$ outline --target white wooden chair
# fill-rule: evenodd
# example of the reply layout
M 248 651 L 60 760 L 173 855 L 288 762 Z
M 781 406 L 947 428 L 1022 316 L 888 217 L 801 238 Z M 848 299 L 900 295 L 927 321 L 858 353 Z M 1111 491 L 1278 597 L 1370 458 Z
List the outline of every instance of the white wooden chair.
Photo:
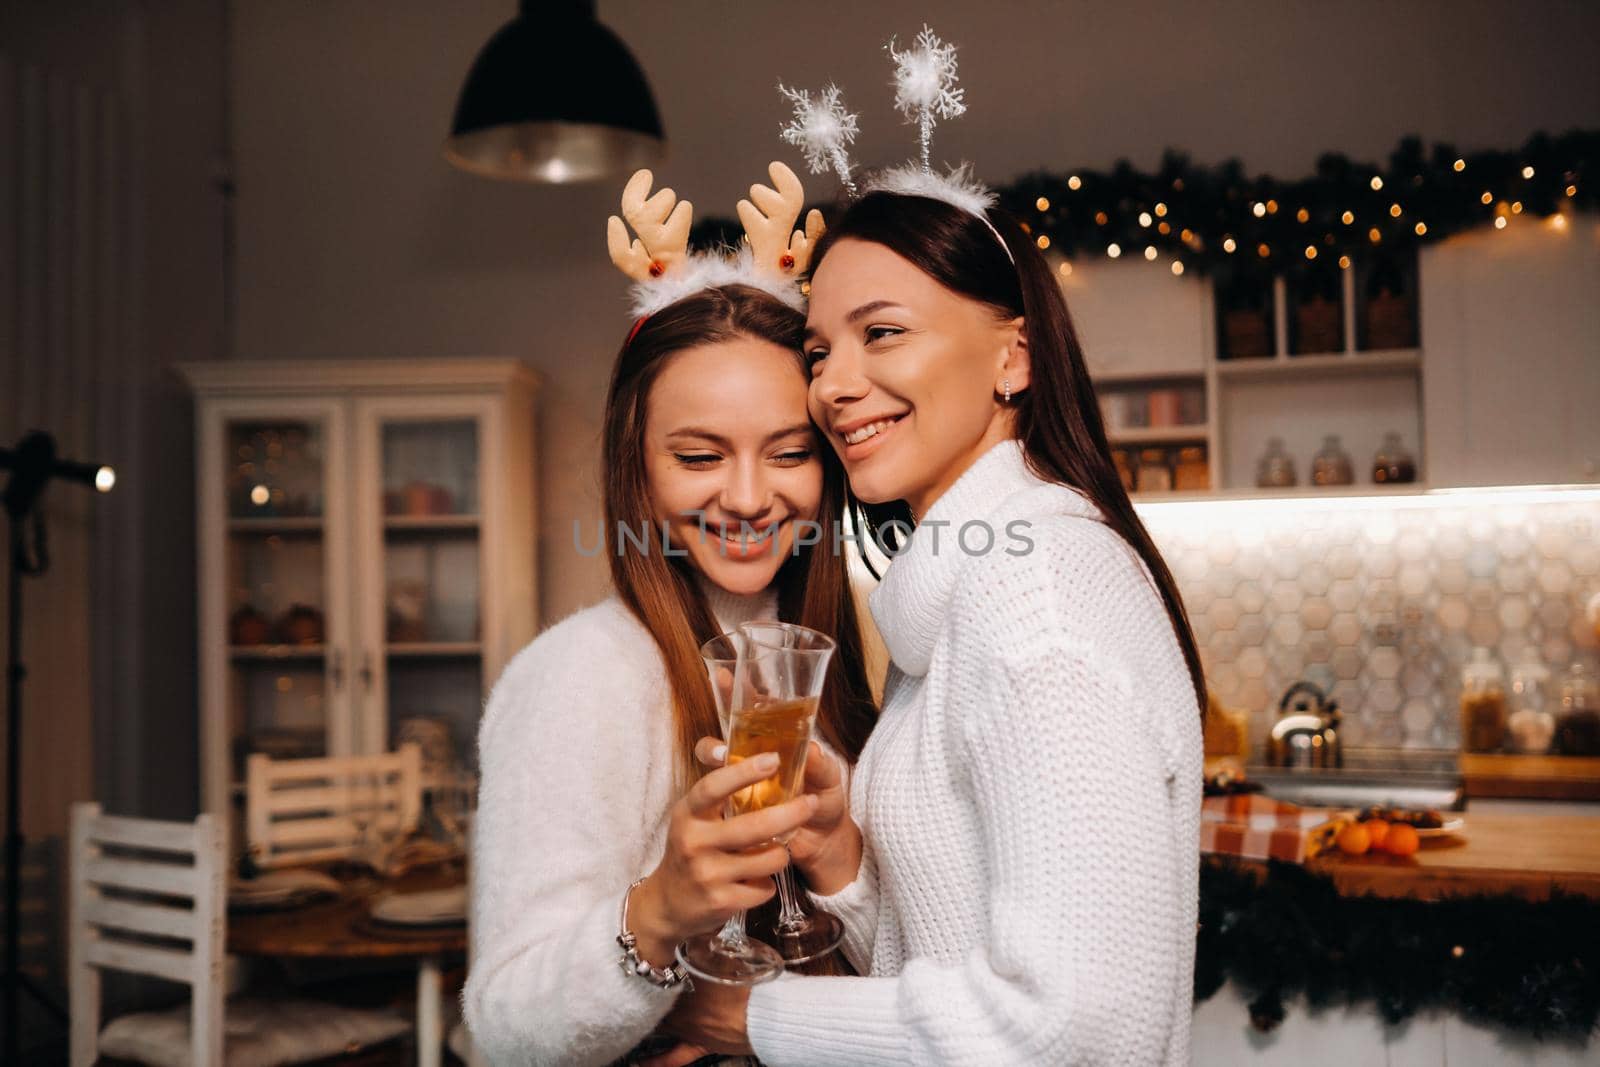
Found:
M 246 803 L 247 844 L 256 865 L 264 869 L 352 858 L 361 849 L 363 830 L 390 838 L 405 836 L 417 827 L 422 805 L 421 753 L 417 744 L 405 744 L 396 751 L 379 755 L 285 760 L 275 760 L 263 754 L 253 754 L 247 760 Z
M 310 1000 L 237 1000 L 225 1007 L 226 837 L 224 828 L 209 813 L 187 823 L 104 816 L 98 804 L 77 804 L 72 807 L 72 862 L 69 935 L 71 1067 L 89 1067 L 102 1055 L 157 1065 L 205 1067 L 307 1062 L 392 1040 L 410 1029 L 405 1020 L 385 1012 L 359 1011 Z M 175 1009 L 122 1016 L 102 1029 L 100 972 L 107 969 L 158 977 L 190 986 L 190 1003 Z
M 71 1017 L 70 1067 L 90 1067 L 100 1053 L 100 969 L 105 968 L 159 977 L 191 986 L 188 1054 L 193 1065 L 223 1063 L 223 975 L 226 903 L 225 832 L 213 815 L 201 815 L 191 824 L 103 816 L 98 804 L 77 804 L 72 807 L 72 862 L 69 947 Z

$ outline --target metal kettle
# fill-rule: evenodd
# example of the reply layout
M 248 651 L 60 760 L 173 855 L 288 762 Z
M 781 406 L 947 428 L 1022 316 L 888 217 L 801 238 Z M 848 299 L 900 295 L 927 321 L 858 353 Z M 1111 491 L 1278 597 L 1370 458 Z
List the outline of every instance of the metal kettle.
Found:
M 1273 766 L 1290 767 L 1338 768 L 1343 766 L 1340 730 L 1341 715 L 1336 702 L 1328 699 L 1325 693 L 1313 683 L 1301 680 L 1291 685 L 1280 700 L 1277 720 L 1270 731 L 1268 761 Z

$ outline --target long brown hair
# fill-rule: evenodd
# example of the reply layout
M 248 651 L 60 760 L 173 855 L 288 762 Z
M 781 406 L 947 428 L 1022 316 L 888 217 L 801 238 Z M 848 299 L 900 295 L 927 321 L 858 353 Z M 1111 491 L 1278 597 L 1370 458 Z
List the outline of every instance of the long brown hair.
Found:
M 701 775 L 692 751 L 698 738 L 719 735 L 721 728 L 699 646 L 719 632 L 715 618 L 686 563 L 664 551 L 661 526 L 652 515 L 643 447 L 649 391 L 672 356 L 688 348 L 746 337 L 772 342 L 794 352 L 796 373 L 808 379 L 800 351 L 805 316 L 770 295 L 750 287 L 731 285 L 699 291 L 648 317 L 619 352 L 610 385 L 604 419 L 605 544 L 615 591 L 653 637 L 665 665 L 673 707 L 677 779 L 683 789 Z M 821 503 L 816 521 L 825 533 L 818 544 L 799 548 L 781 567 L 776 578 L 779 618 L 828 633 L 839 645 L 827 677 L 817 719 L 818 733 L 852 763 L 858 758 L 877 715 L 867 678 L 853 595 L 842 556 L 834 550 L 832 534 L 845 509 L 845 479 L 833 451 L 819 442 L 818 453 L 824 470 Z M 619 526 L 646 538 L 642 551 L 631 536 L 618 538 Z
M 1001 319 L 1024 318 L 1031 370 L 1029 387 L 1014 400 L 1017 431 L 1031 470 L 1043 479 L 1075 489 L 1089 499 L 1144 562 L 1167 613 L 1189 670 L 1202 716 L 1206 707 L 1206 687 L 1199 654 L 1176 583 L 1135 510 L 1111 459 L 1099 408 L 1065 299 L 1044 257 L 1011 216 L 991 208 L 987 217 L 1006 243 L 1003 249 L 983 221 L 969 212 L 932 198 L 879 191 L 862 196 L 834 218 L 811 259 L 814 272 L 837 240 L 850 238 L 879 244 L 900 255 L 949 290 L 991 307 Z M 867 506 L 852 500 L 851 505 L 866 525 L 877 530 L 894 518 L 909 526 L 910 512 L 903 505 Z

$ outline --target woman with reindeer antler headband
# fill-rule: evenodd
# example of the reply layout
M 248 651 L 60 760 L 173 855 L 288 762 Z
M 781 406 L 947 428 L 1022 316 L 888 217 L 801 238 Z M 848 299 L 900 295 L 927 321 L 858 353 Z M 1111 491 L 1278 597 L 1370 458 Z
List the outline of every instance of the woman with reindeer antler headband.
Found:
M 807 523 L 831 530 L 845 508 L 842 470 L 809 421 L 798 283 L 822 224 L 815 212 L 791 235 L 804 200 L 800 181 L 786 166 L 773 163 L 772 187 L 757 185 L 738 207 L 749 240 L 736 256 L 690 254 L 687 244 L 692 208 L 641 170 L 628 183 L 608 234 L 612 259 L 634 282 L 634 327 L 617 356 L 604 413 L 605 548 L 614 595 L 548 629 L 516 657 L 495 686 L 480 730 L 481 793 L 474 843 L 474 963 L 463 998 L 476 1045 L 495 1063 L 606 1064 L 631 1055 L 689 990 L 673 953 L 684 938 L 717 929 L 733 910 L 762 906 L 789 859 L 773 837 L 798 829 L 789 847 L 800 858 L 843 815 L 843 790 L 838 762 L 813 758 L 810 797 L 724 821 L 723 800 L 771 774 L 757 759 L 705 774 L 692 757 L 694 741 L 721 731 L 700 645 L 745 620 L 781 618 L 830 634 L 838 644 L 815 727 L 829 750 L 853 764 L 875 719 L 852 597 L 837 546 L 801 536 Z
M 824 1064 L 1188 1064 L 1197 905 L 1204 679 L 1176 585 L 1120 485 L 1065 300 L 1038 248 L 965 167 L 941 175 L 928 164 L 933 122 L 965 110 L 952 49 L 926 29 L 911 49 L 889 49 L 896 62 L 897 104 L 920 129 L 921 162 L 873 177 L 814 250 L 805 339 L 812 417 L 844 464 L 862 523 L 912 530 L 870 601 L 892 660 L 881 719 L 852 774 L 849 813 L 801 867 L 821 905 L 845 921 L 845 951 L 860 977 L 786 977 L 748 991 L 713 990 L 673 1014 L 668 1026 L 698 1048 L 755 1053 L 770 1067 Z M 855 123 L 831 88 L 818 99 L 785 90 L 797 114 L 784 136 L 847 181 Z

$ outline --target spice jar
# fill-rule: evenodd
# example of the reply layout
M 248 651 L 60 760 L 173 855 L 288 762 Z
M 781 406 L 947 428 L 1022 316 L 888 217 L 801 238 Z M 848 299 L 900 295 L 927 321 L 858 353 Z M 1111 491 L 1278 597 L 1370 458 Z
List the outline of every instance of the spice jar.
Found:
M 1549 750 L 1556 728 L 1555 716 L 1549 707 L 1549 671 L 1541 662 L 1530 660 L 1519 665 L 1512 671 L 1507 726 L 1506 747 L 1511 751 L 1522 754 L 1542 754 Z
M 1152 389 L 1147 396 L 1148 425 L 1152 427 L 1164 427 L 1176 425 L 1179 421 L 1180 393 L 1176 388 Z
M 1319 486 L 1341 486 L 1353 484 L 1353 468 L 1349 455 L 1344 452 L 1338 435 L 1327 435 L 1324 439 L 1322 449 L 1313 459 L 1311 478 L 1312 484 Z
M 1111 453 L 1114 465 L 1125 490 L 1132 493 L 1135 488 L 1134 470 L 1131 464 L 1128 451 L 1122 449 L 1113 449 Z
M 1138 456 L 1140 460 L 1137 475 L 1138 488 L 1142 492 L 1165 492 L 1173 489 L 1172 472 L 1167 463 L 1166 453 L 1162 448 L 1143 449 Z
M 1600 683 L 1582 662 L 1573 662 L 1562 682 L 1559 707 L 1556 723 L 1556 745 L 1559 752 L 1565 755 L 1600 755 Z
M 1472 658 L 1463 669 L 1460 703 L 1462 749 L 1467 752 L 1484 753 L 1498 751 L 1503 743 L 1507 714 L 1503 671 L 1487 648 L 1479 647 L 1473 650 Z
M 1390 484 L 1413 483 L 1416 478 L 1416 467 L 1414 457 L 1403 447 L 1399 433 L 1386 433 L 1381 446 L 1374 459 L 1373 472 L 1373 482 L 1381 484 Z
M 1204 491 L 1210 488 L 1209 470 L 1204 449 L 1198 446 L 1182 447 L 1178 452 L 1173 474 L 1173 486 L 1176 491 Z
M 1297 484 L 1294 462 L 1285 449 L 1283 440 L 1278 437 L 1271 437 L 1268 442 L 1266 451 L 1259 462 L 1257 474 L 1257 486 L 1263 488 L 1278 488 L 1291 487 Z

